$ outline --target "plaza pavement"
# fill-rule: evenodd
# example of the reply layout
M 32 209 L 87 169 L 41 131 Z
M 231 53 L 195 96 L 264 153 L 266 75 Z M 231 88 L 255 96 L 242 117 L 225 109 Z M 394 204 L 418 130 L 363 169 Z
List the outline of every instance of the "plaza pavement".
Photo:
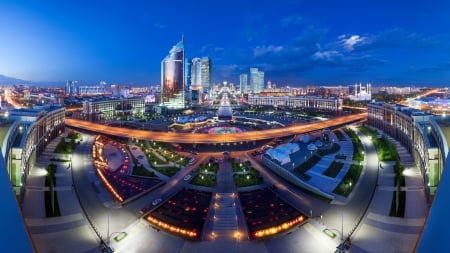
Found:
M 56 174 L 56 185 L 55 190 L 57 193 L 61 216 L 59 217 L 46 218 L 45 208 L 44 193 L 49 188 L 45 184 L 46 167 L 51 163 L 50 159 L 54 158 L 58 159 L 69 159 L 69 156 L 53 153 L 54 149 L 64 134 L 49 143 L 42 154 L 38 157 L 35 164 L 30 171 L 25 189 L 25 193 L 22 202 L 22 212 L 33 242 L 36 248 L 39 253 L 59 253 L 99 252 L 99 243 L 98 239 L 87 221 L 81 208 L 72 183 L 72 177 L 68 162 L 52 162 L 57 165 Z
M 402 190 L 406 191 L 406 201 L 405 214 L 404 218 L 393 217 L 389 216 L 394 187 L 394 178 L 395 176 L 393 168 L 395 162 L 382 162 L 383 169 L 380 169 L 378 183 L 373 199 L 360 225 L 356 230 L 352 238 L 352 245 L 349 252 L 361 253 L 366 252 L 390 252 L 394 253 L 401 252 L 407 253 L 414 252 L 414 248 L 418 240 L 427 215 L 429 204 L 425 193 L 419 168 L 415 165 L 412 157 L 402 145 L 394 139 L 388 137 L 390 141 L 396 145 L 400 157 L 401 163 L 405 167 L 406 183 Z
M 23 214 L 35 245 L 39 252 L 99 252 L 99 240 L 87 221 L 82 211 L 72 185 L 71 170 L 67 169 L 68 163 L 64 162 L 57 162 L 57 183 L 56 188 L 62 216 L 54 218 L 45 218 L 44 195 L 44 169 L 50 162 L 50 158 L 66 157 L 52 153 L 61 136 L 52 141 L 38 158 L 35 165 L 30 172 L 22 205 Z M 378 185 L 376 189 L 371 203 L 361 223 L 352 236 L 349 252 L 412 252 L 426 216 L 428 206 L 419 171 L 412 161 L 411 155 L 396 141 L 391 139 L 397 146 L 403 164 L 407 169 L 406 185 L 407 197 L 405 218 L 389 217 L 389 209 L 392 198 L 393 184 L 393 163 L 383 163 L 383 170 L 379 171 Z M 326 220 L 322 221 L 315 217 L 302 227 L 294 229 L 286 235 L 282 235 L 285 240 L 253 241 L 244 240 L 224 241 L 207 240 L 200 242 L 192 242 L 173 237 L 165 233 L 158 233 L 149 229 L 146 222 L 139 220 L 129 226 L 126 230 L 129 236 L 119 243 L 110 242 L 116 252 L 142 252 L 143 248 L 147 252 L 231 252 L 278 252 L 278 247 L 290 250 L 286 252 L 332 252 L 339 241 L 339 236 L 333 239 L 325 235 L 322 231 L 326 228 L 330 228 Z M 348 147 L 341 148 L 340 153 L 350 153 Z M 132 150 L 136 157 L 141 149 Z M 325 158 L 324 161 L 331 162 L 333 158 Z M 133 241 L 139 241 L 143 243 L 137 246 Z M 354 191 L 358 190 L 357 186 Z

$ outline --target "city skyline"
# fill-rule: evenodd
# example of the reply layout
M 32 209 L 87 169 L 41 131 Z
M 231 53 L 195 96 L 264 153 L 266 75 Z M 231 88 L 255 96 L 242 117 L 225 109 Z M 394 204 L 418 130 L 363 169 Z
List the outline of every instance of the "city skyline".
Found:
M 160 84 L 161 70 L 161 60 L 170 48 L 184 35 L 187 58 L 210 57 L 212 64 L 212 83 L 226 81 L 239 84 L 239 74 L 248 74 L 252 66 L 265 72 L 265 83 L 269 80 L 276 84 L 297 86 L 317 84 L 348 84 L 369 82 L 374 85 L 383 84 L 445 86 L 450 82 L 450 53 L 448 39 L 450 34 L 446 31 L 448 3 L 444 1 L 434 1 L 433 5 L 423 1 L 405 4 L 385 1 L 362 2 L 356 1 L 322 1 L 318 3 L 289 0 L 279 2 L 261 1 L 256 4 L 250 1 L 211 2 L 199 0 L 187 3 L 183 1 L 127 4 L 121 1 L 104 3 L 99 1 L 64 2 L 54 1 L 3 1 L 0 5 L 0 74 L 29 81 L 46 82 L 60 82 L 66 80 L 78 80 L 82 83 L 97 83 L 102 80 L 111 83 L 150 85 Z

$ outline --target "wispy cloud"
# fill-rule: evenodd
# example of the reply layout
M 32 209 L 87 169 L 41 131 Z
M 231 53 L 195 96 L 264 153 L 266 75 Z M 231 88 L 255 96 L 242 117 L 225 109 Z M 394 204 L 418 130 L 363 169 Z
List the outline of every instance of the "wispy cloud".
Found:
M 286 27 L 291 25 L 295 25 L 302 24 L 304 22 L 304 18 L 302 16 L 298 15 L 292 15 L 284 17 L 280 20 L 281 26 Z
M 338 41 L 334 44 L 343 47 L 351 51 L 362 51 L 378 49 L 389 48 L 419 48 L 432 47 L 440 44 L 439 38 L 426 36 L 422 34 L 412 32 L 408 32 L 407 30 L 399 28 L 395 28 L 381 32 L 377 34 L 357 35 L 357 34 L 349 36 L 347 35 L 342 35 L 338 37 Z
M 418 73 L 416 72 L 425 73 L 435 74 L 445 72 L 450 72 L 450 62 L 444 62 L 446 63 L 441 63 L 431 66 L 427 66 L 421 67 L 413 66 L 409 67 L 409 71 L 411 72 Z
M 283 46 L 276 46 L 270 45 L 268 46 L 257 46 L 254 48 L 253 49 L 253 53 L 254 57 L 257 57 L 262 56 L 268 54 L 277 54 L 283 51 Z
M 157 28 L 158 29 L 165 29 L 167 26 L 166 25 L 159 22 L 155 22 L 154 24 L 153 22 L 153 27 Z
M 200 50 L 200 51 L 202 54 L 206 54 L 208 55 L 212 53 L 217 53 L 222 52 L 226 49 L 224 47 L 216 46 L 212 44 L 207 44 L 203 46 L 202 46 Z

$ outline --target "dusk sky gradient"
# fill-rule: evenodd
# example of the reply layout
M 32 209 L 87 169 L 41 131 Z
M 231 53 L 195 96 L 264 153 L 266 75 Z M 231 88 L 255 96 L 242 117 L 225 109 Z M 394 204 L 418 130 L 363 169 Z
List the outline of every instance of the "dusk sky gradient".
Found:
M 265 72 L 265 81 L 270 80 L 280 86 L 329 85 L 361 83 L 405 85 L 449 86 L 450 79 L 450 1 L 391 1 L 331 0 L 327 1 L 263 0 L 258 1 L 244 0 L 215 1 L 211 0 L 173 1 L 19 1 L 1 0 L 0 5 L 0 74 L 31 81 L 55 81 L 76 80 L 84 84 L 95 84 L 102 80 L 109 84 L 160 85 L 161 61 L 184 34 L 186 53 L 187 58 L 209 56 L 212 61 L 212 82 L 228 81 L 238 83 L 240 73 L 248 73 L 250 67 L 257 67 Z

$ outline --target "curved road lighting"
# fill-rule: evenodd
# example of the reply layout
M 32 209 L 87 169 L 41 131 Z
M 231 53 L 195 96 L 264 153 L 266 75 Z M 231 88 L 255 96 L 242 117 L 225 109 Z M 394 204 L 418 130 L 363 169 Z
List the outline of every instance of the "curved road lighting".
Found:
M 256 141 L 282 137 L 306 133 L 322 129 L 335 127 L 366 119 L 367 117 L 367 113 L 359 113 L 361 114 L 356 114 L 338 117 L 319 122 L 304 124 L 297 124 L 288 126 L 281 128 L 255 131 L 251 131 L 239 133 L 209 134 L 205 133 L 185 133 L 163 132 L 158 132 L 146 130 L 140 130 L 116 127 L 81 120 L 66 118 L 65 121 L 65 125 L 110 135 L 124 137 L 165 142 L 170 143 L 188 143 L 203 144 L 222 143 L 248 141 Z

